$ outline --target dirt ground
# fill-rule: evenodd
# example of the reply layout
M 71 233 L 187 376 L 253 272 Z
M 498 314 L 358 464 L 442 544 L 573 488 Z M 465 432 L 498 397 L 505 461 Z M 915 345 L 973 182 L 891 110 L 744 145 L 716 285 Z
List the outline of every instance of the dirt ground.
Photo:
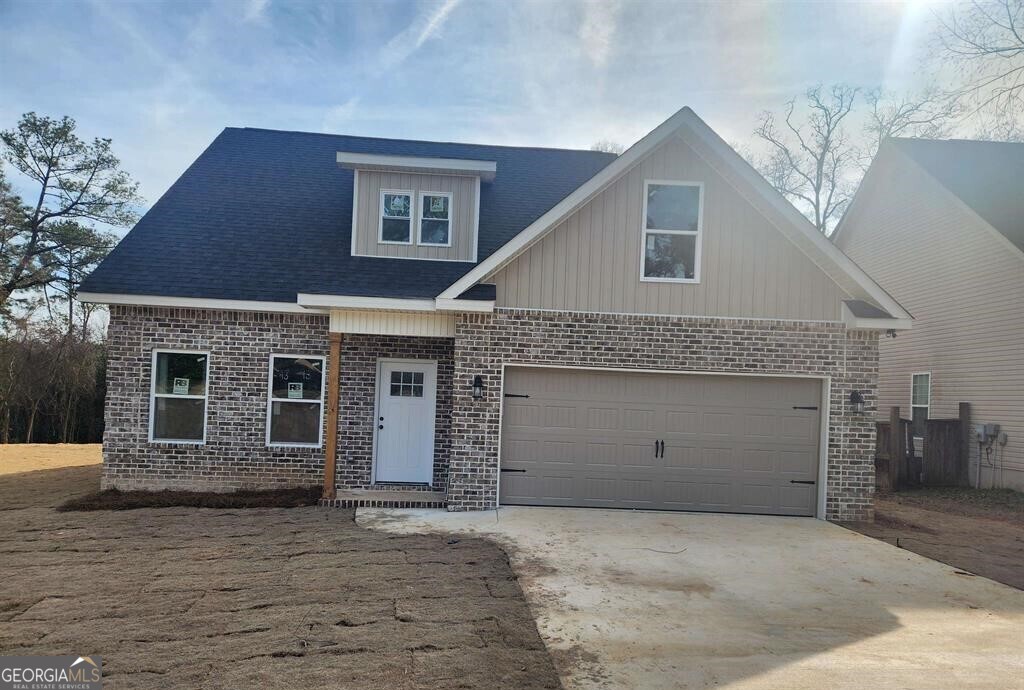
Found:
M 847 523 L 843 525 L 859 532 L 977 575 L 983 576 L 1020 589 L 1024 589 L 1024 494 L 1010 491 L 979 491 L 967 489 L 928 489 L 877 495 L 875 501 L 875 523 Z
M 71 496 L 97 490 L 99 469 L 96 465 L 0 475 L 0 654 L 74 654 L 102 656 L 107 688 L 294 688 L 298 687 L 379 688 L 559 688 L 559 681 L 504 552 L 489 541 L 438 536 L 395 536 L 357 527 L 350 512 L 312 508 L 232 510 L 171 508 L 108 512 L 56 513 L 51 507 Z
M 64 467 L 95 465 L 102 462 L 102 444 L 0 444 L 0 476 L 16 473 Z

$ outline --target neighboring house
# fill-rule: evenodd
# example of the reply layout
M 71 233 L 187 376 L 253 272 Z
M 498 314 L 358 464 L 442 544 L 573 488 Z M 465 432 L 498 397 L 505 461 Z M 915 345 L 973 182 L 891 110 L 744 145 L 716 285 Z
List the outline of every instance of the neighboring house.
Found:
M 337 502 L 380 501 L 411 505 L 423 488 L 452 510 L 489 509 L 501 504 L 648 508 L 861 518 L 871 517 L 878 333 L 909 326 L 909 314 L 786 202 L 690 110 L 684 108 L 619 157 L 598 152 L 392 140 L 250 129 L 226 129 L 164 195 L 84 284 L 81 299 L 111 304 L 103 483 L 105 487 L 215 489 L 325 483 L 324 494 Z
M 999 424 L 1001 433 L 982 448 L 981 487 L 1004 486 L 1024 491 L 1024 144 L 957 140 L 949 141 L 890 139 L 883 144 L 833 238 L 834 242 L 914 315 L 914 331 L 880 341 L 879 417 L 884 419 L 889 406 L 900 406 L 903 416 L 914 420 L 915 434 L 921 435 L 925 418 L 957 418 L 959 402 L 971 404 L 972 424 Z M 975 438 L 971 445 L 970 481 L 977 483 L 979 448 Z

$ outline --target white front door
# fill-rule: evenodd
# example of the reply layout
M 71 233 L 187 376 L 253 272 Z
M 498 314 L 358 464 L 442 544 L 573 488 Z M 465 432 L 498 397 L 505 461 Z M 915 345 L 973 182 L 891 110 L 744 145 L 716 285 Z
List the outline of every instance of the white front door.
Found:
M 431 483 L 433 470 L 437 362 L 428 360 L 381 360 L 378 365 L 375 482 Z

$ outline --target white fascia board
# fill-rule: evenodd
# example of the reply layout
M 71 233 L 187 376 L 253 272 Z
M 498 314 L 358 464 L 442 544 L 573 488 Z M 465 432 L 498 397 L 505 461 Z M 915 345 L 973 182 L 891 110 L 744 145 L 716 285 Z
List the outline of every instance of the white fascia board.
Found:
M 402 311 L 436 311 L 435 300 L 431 299 L 415 299 L 325 295 L 303 293 L 298 293 L 297 302 L 300 307 L 316 309 L 360 309 Z
M 487 182 L 493 181 L 496 176 L 496 162 L 478 160 L 368 154 L 339 151 L 336 155 L 337 164 L 344 168 L 359 169 L 394 170 L 414 172 L 476 176 Z
M 435 301 L 436 306 L 439 311 L 468 312 L 490 313 L 495 309 L 495 300 L 479 300 L 461 299 L 437 298 Z
M 520 254 L 561 221 L 601 192 L 658 146 L 680 126 L 690 108 L 683 108 L 648 134 L 557 204 L 438 296 L 442 299 L 454 299 Z
M 83 302 L 116 305 L 125 305 L 225 310 L 294 313 L 308 313 L 308 310 L 294 303 L 279 302 L 181 297 L 106 293 L 79 292 L 76 298 Z

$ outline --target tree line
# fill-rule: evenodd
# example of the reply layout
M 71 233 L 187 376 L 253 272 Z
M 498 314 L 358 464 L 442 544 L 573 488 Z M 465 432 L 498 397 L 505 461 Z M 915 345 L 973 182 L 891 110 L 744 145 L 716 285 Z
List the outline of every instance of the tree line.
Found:
M 0 442 L 96 442 L 102 439 L 106 359 L 105 328 L 98 321 L 98 307 L 77 301 L 78 288 L 85 276 L 108 254 L 117 240 L 111 229 L 133 225 L 141 202 L 137 184 L 122 170 L 108 139 L 83 140 L 76 133 L 76 122 L 68 117 L 54 119 L 29 112 L 13 128 L 0 131 L 3 164 L 0 168 Z M 7 177 L 5 166 L 17 173 L 18 190 Z

